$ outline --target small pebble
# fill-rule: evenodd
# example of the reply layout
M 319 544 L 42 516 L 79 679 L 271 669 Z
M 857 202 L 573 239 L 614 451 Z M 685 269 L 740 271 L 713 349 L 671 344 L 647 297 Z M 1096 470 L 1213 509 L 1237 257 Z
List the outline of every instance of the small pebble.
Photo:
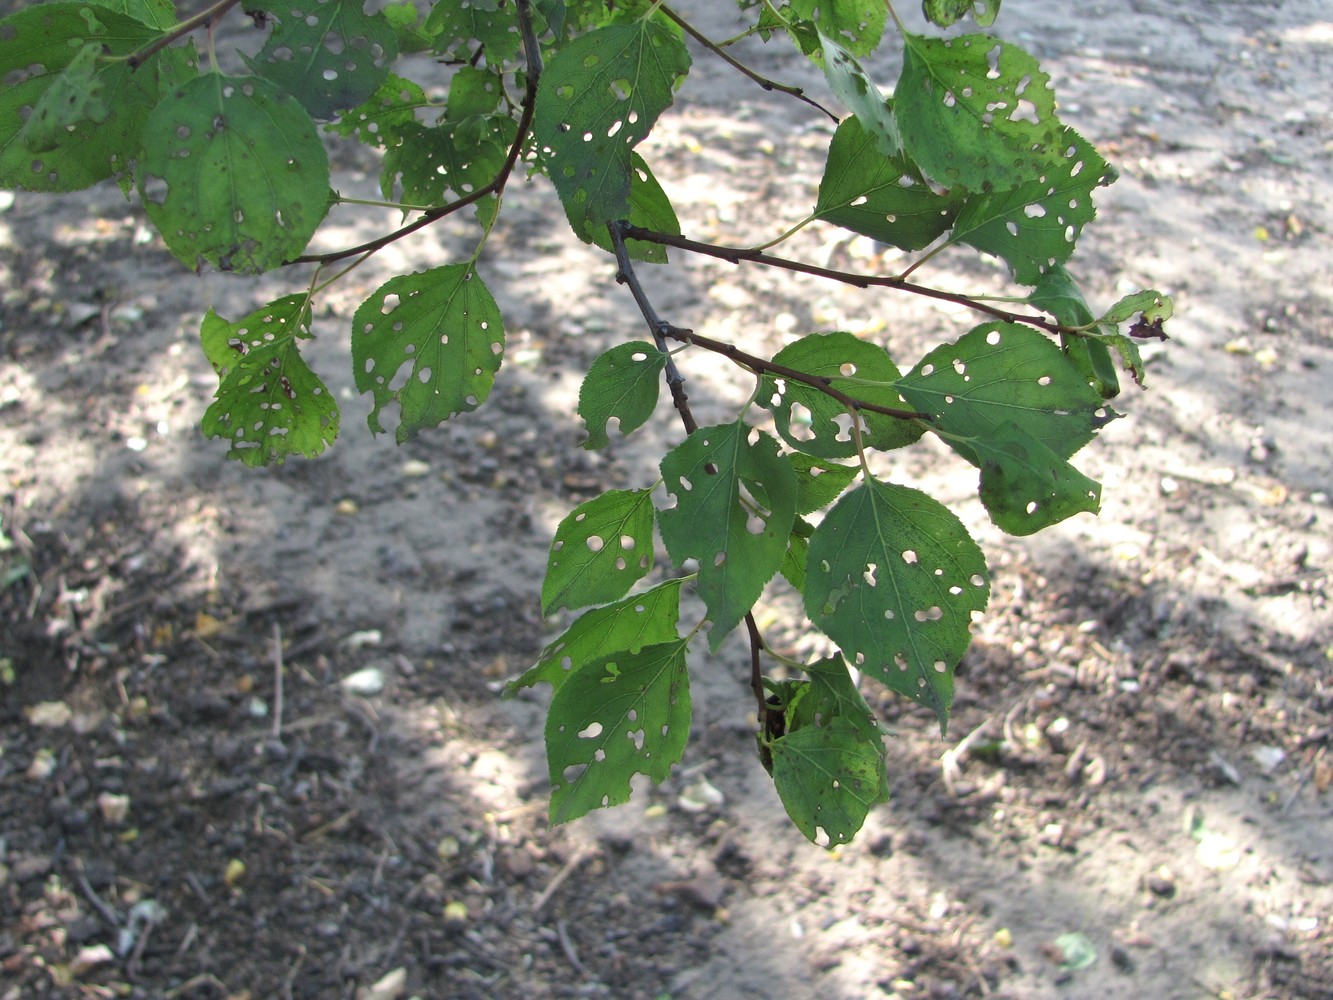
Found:
M 339 685 L 346 693 L 364 696 L 372 696 L 381 693 L 385 686 L 385 678 L 383 672 L 375 667 L 367 667 L 353 673 L 342 680 Z

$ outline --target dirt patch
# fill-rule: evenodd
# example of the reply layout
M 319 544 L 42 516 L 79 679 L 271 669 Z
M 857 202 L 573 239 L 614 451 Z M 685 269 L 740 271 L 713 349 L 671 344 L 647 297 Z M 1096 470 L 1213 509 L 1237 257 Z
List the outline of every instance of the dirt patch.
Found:
M 868 691 L 889 726 L 892 798 L 851 846 L 830 856 L 798 838 L 754 756 L 743 647 L 695 662 L 693 731 L 682 772 L 660 788 L 638 787 L 629 806 L 554 830 L 546 828 L 541 692 L 503 703 L 496 692 L 555 632 L 536 607 L 550 532 L 569 506 L 607 487 L 649 484 L 672 422 L 601 454 L 583 453 L 571 414 L 581 365 L 642 326 L 607 264 L 573 242 L 549 193 L 518 185 L 483 265 L 510 327 L 507 360 L 489 406 L 399 449 L 370 438 L 344 362 L 350 311 L 390 273 L 439 263 L 471 248 L 457 226 L 388 252 L 325 300 L 311 360 L 344 403 L 343 438 L 326 458 L 255 473 L 227 463 L 195 430 L 214 381 L 196 346 L 197 317 L 210 305 L 233 317 L 274 296 L 282 276 L 254 284 L 185 276 L 115 191 L 50 200 L 21 194 L 0 215 L 0 515 L 13 547 L 0 553 L 0 748 L 0 997 L 348 997 L 401 973 L 406 995 L 461 997 L 1327 997 L 1333 994 L 1333 765 L 1330 493 L 1333 489 L 1330 119 L 1321 83 L 1333 54 L 1333 23 L 1314 0 L 1272 7 L 1135 3 L 1083 19 L 1031 0 L 1008 0 L 1002 32 L 1034 47 L 1055 80 L 1067 119 L 1107 151 L 1123 173 L 1083 241 L 1080 275 L 1096 303 L 1149 283 L 1177 296 L 1171 341 L 1150 351 L 1148 393 L 1131 392 L 1082 463 L 1106 484 L 1104 511 L 1027 541 L 998 536 L 975 501 L 975 474 L 939 450 L 892 456 L 891 475 L 956 503 L 993 563 L 993 605 L 963 666 L 948 740 L 924 712 Z M 798 220 L 818 181 L 826 124 L 700 59 L 676 114 L 646 153 L 694 237 L 757 243 Z M 669 320 L 770 353 L 795 333 L 850 328 L 909 362 L 966 320 L 942 307 L 681 258 L 644 278 Z M 720 418 L 749 391 L 739 377 L 689 355 L 681 358 L 701 420 Z M 788 247 L 800 258 L 891 270 L 867 242 L 812 227 Z M 996 268 L 962 252 L 939 263 L 930 279 L 971 292 L 1005 288 Z M 792 597 L 777 591 L 760 610 L 771 641 L 809 652 Z M 758 68 L 818 87 L 815 71 L 757 49 Z M 718 36 L 730 35 L 730 10 L 687 3 Z M 323 238 L 339 246 L 376 224 L 362 214 Z M 340 190 L 374 187 L 355 159 L 341 164 Z M 1071 935 L 1082 935 L 1093 964 L 1063 969 Z

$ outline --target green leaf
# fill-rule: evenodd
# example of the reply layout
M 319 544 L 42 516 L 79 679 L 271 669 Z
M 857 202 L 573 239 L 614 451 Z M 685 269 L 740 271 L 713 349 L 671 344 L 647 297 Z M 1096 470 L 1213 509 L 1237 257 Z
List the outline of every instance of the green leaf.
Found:
M 871 807 L 889 799 L 883 732 L 855 687 L 843 660 L 834 658 L 805 667 L 811 679 L 790 684 L 782 693 L 785 697 L 783 735 L 767 744 L 775 786 L 791 819 L 812 842 L 819 843 L 822 830 L 830 847 L 849 842 L 861 827 Z
M 354 107 L 366 101 L 386 79 L 398 55 L 397 36 L 391 23 L 380 13 L 366 14 L 363 0 L 324 0 L 308 3 L 303 0 L 268 0 L 263 8 L 273 27 L 267 42 L 255 58 L 245 58 L 250 69 L 298 99 L 313 118 L 328 119 L 341 110 Z
M 873 139 L 879 151 L 886 156 L 895 156 L 903 149 L 903 139 L 891 105 L 854 56 L 822 31 L 818 35 L 820 46 L 816 61 L 821 65 L 833 94 L 859 121 L 864 129 Z
M 948 27 L 969 15 L 979 26 L 986 27 L 993 23 L 999 11 L 1001 0 L 923 0 L 922 5 L 924 15 L 931 22 L 941 27 Z
M 413 0 L 405 0 L 399 3 L 388 3 L 382 8 L 381 13 L 394 31 L 400 56 L 427 51 L 432 47 L 435 39 L 426 33 L 420 12 Z
M 675 499 L 675 507 L 659 511 L 660 534 L 676 567 L 689 558 L 698 560 L 698 589 L 713 623 L 709 641 L 714 652 L 752 606 L 783 563 L 795 515 L 796 479 L 791 464 L 778 454 L 777 442 L 740 421 L 729 424 L 699 428 L 664 458 L 660 466 L 668 494 Z
M 626 216 L 629 212 L 632 168 L 631 149 L 646 137 L 661 113 L 672 103 L 674 84 L 689 70 L 690 58 L 682 40 L 669 28 L 654 20 L 640 20 L 596 29 L 566 45 L 547 63 L 539 84 L 533 130 L 540 155 L 576 232 Z
M 548 615 L 563 607 L 572 609 L 619 599 L 652 568 L 653 560 L 653 529 L 655 517 L 650 490 L 625 491 L 611 490 L 576 507 L 559 525 L 552 544 L 542 590 L 543 614 Z
M 790 819 L 811 842 L 820 843 L 825 836 L 824 846 L 832 847 L 849 842 L 861 828 L 871 808 L 888 800 L 885 767 L 885 751 L 880 743 L 863 739 L 849 720 L 839 717 L 823 725 L 806 727 L 775 740 L 771 747 L 773 781 Z
M 1048 170 L 1060 167 L 1063 127 L 1055 116 L 1055 99 L 1048 78 L 1034 58 L 1020 48 L 979 33 L 943 39 L 905 34 L 904 62 L 895 96 L 895 114 L 908 155 L 930 179 L 945 187 L 983 193 L 1007 189 L 1038 180 Z
M 558 637 L 546 646 L 536 664 L 504 689 L 504 697 L 512 697 L 521 689 L 540 683 L 550 684 L 555 691 L 581 666 L 621 651 L 636 653 L 645 646 L 670 642 L 678 638 L 679 598 L 683 580 L 673 579 L 614 603 L 588 611 L 580 616 Z
M 967 443 L 979 460 L 981 472 L 979 494 L 994 523 L 1011 535 L 1029 535 L 1081 512 L 1097 513 L 1100 505 L 1101 484 L 1083 475 L 1048 447 L 1011 422 L 993 429 L 985 438 L 972 438 Z
M 191 268 L 207 262 L 227 272 L 258 273 L 275 268 L 302 253 L 330 205 L 328 159 L 313 122 L 301 106 L 266 79 L 209 74 L 195 78 L 163 99 L 152 114 L 145 129 L 139 188 L 147 213 L 173 253 Z
M 175 6 L 170 0 L 92 0 L 96 5 L 123 14 L 159 31 L 169 31 L 177 25 Z
M 1046 273 L 1025 301 L 1050 315 L 1062 326 L 1087 327 L 1090 334 L 1096 321 L 1080 290 L 1065 267 L 1057 264 Z M 1060 334 L 1061 348 L 1071 363 L 1103 399 L 1111 399 L 1120 392 L 1119 380 L 1106 343 L 1093 335 Z M 1137 381 L 1140 377 L 1141 365 L 1136 344 L 1122 337 L 1130 354 L 1125 364 Z
M 85 123 L 97 125 L 105 122 L 110 112 L 105 100 L 105 79 L 96 72 L 102 46 L 91 44 L 83 46 L 34 106 L 22 133 L 22 140 L 33 153 L 45 153 L 57 148 L 78 125 Z
M 797 488 L 796 511 L 799 516 L 809 514 L 830 504 L 847 489 L 860 473 L 859 468 L 826 462 L 802 453 L 794 453 L 789 459 L 796 473 Z
M 645 647 L 636 653 L 616 653 L 577 669 L 553 695 L 545 730 L 551 786 L 550 822 L 557 825 L 578 818 L 591 810 L 628 802 L 631 792 L 630 778 L 643 773 L 659 784 L 683 755 L 689 734 L 691 709 L 685 640 Z
M 471 62 L 474 48 L 479 46 L 489 66 L 498 67 L 515 56 L 521 48 L 521 38 L 513 4 L 498 5 L 497 0 L 450 0 L 433 5 L 423 26 L 423 33 L 435 39 L 434 50 L 442 56 Z
M 809 335 L 782 349 L 772 360 L 776 364 L 824 379 L 830 387 L 866 403 L 894 408 L 911 409 L 896 387 L 901 375 L 885 351 L 846 332 Z M 757 401 L 773 413 L 777 432 L 793 449 L 822 458 L 849 458 L 858 454 L 852 431 L 852 417 L 841 403 L 815 388 L 779 375 L 764 374 Z M 862 409 L 862 440 L 866 446 L 886 450 L 902 447 L 919 439 L 923 431 L 916 423 Z
M 886 156 L 880 151 L 878 138 L 866 130 L 854 115 L 840 124 L 830 146 L 815 210 L 816 218 L 905 250 L 922 249 L 948 230 L 961 205 L 958 197 L 935 192 L 904 155 Z
M 450 81 L 447 102 L 447 118 L 457 121 L 475 115 L 485 116 L 495 111 L 502 95 L 502 80 L 496 72 L 471 66 L 463 66 L 458 69 Z
M 85 188 L 114 175 L 127 177 L 143 145 L 145 124 L 163 92 L 194 75 L 188 50 L 174 49 L 157 53 L 133 71 L 126 62 L 98 58 L 131 55 L 158 37 L 158 32 L 138 20 L 113 10 L 80 3 L 55 2 L 29 5 L 0 22 L 0 133 L 0 187 L 58 193 Z
M 1065 129 L 1057 165 L 1048 166 L 1040 177 L 1015 188 L 970 196 L 955 218 L 950 242 L 962 242 L 1005 260 L 1019 283 L 1035 286 L 1054 265 L 1070 258 L 1083 227 L 1096 216 L 1091 191 L 1112 181 L 1115 174 L 1094 148 L 1072 129 Z
M 516 132 L 516 123 L 505 114 L 484 117 L 474 117 L 461 122 L 446 121 L 432 127 L 407 123 L 400 128 L 400 142 L 386 151 L 381 174 L 381 190 L 386 198 L 420 206 L 442 205 L 451 191 L 456 198 L 467 195 L 493 181 L 502 168 Z M 478 215 L 484 223 L 493 218 L 497 199 L 493 196 L 475 204 Z
M 974 464 L 981 464 L 967 440 L 979 437 L 992 437 L 1011 423 L 1064 459 L 1080 449 L 1113 416 L 1103 408 L 1103 399 L 1053 342 L 1030 327 L 996 321 L 973 329 L 953 344 L 945 344 L 930 352 L 897 386 L 913 406 L 932 415 L 932 426 L 952 448 Z
M 887 18 L 887 9 L 882 0 L 792 0 L 791 7 L 801 18 L 813 21 L 821 33 L 834 40 L 843 48 L 854 55 L 865 56 L 874 51 L 882 38 Z
M 891 689 L 933 709 L 944 732 L 952 699 L 952 672 L 969 644 L 972 615 L 984 609 L 989 591 L 984 557 L 957 517 L 937 501 L 914 489 L 870 480 L 838 501 L 815 531 L 810 547 L 805 594 L 806 612 L 813 624 L 840 645 L 850 662 Z
M 501 313 L 472 263 L 448 265 L 390 279 L 356 310 L 353 320 L 352 353 L 357 390 L 372 394 L 374 406 L 367 422 L 374 433 L 383 431 L 378 414 L 388 403 L 397 402 L 402 410 L 395 437 L 399 444 L 412 438 L 420 429 L 435 426 L 460 412 L 474 411 L 487 398 L 502 360 L 505 338 Z
M 664 190 L 640 155 L 635 151 L 631 156 L 631 186 L 627 219 L 631 224 L 669 235 L 681 235 L 681 230 L 677 216 Z M 651 263 L 668 263 L 667 248 L 659 244 L 630 239 L 625 242 L 630 259 Z M 577 236 L 609 252 L 614 252 L 610 235 L 605 225 L 591 225 L 585 221 L 579 224 L 573 224 Z
M 1126 322 L 1137 314 L 1142 314 L 1142 319 L 1149 323 L 1160 323 L 1171 318 L 1173 311 L 1173 303 L 1171 298 L 1154 289 L 1148 289 L 1122 297 L 1098 320 L 1099 323 L 1116 324 Z
M 621 435 L 627 436 L 651 418 L 658 399 L 661 373 L 668 358 L 652 344 L 640 341 L 619 344 L 605 352 L 594 361 L 580 388 L 577 412 L 584 420 L 589 436 L 582 446 L 591 450 L 606 447 L 609 443 L 607 424 L 612 419 L 617 419 Z
M 337 438 L 340 412 L 331 392 L 300 355 L 298 339 L 310 337 L 311 310 L 305 293 L 282 297 L 232 324 L 210 309 L 201 324 L 201 340 L 205 353 L 221 378 L 215 400 L 203 416 L 202 431 L 208 437 L 226 438 L 231 446 L 227 456 L 254 467 L 284 462 L 289 455 L 317 456 Z
M 326 126 L 326 130 L 347 137 L 353 136 L 366 145 L 383 148 L 390 148 L 401 145 L 405 140 L 404 133 L 420 127 L 416 114 L 416 109 L 429 104 L 422 88 L 414 82 L 391 74 L 365 102 L 345 112 L 337 121 Z
M 803 519 L 798 518 L 788 539 L 787 549 L 780 570 L 781 575 L 799 592 L 804 591 L 809 547 L 809 538 L 813 531 L 813 527 Z

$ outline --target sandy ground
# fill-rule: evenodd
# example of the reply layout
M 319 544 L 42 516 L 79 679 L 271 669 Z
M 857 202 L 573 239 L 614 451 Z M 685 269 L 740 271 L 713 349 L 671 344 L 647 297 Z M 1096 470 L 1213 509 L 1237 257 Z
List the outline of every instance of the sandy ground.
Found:
M 956 504 L 993 563 L 993 604 L 960 671 L 958 707 L 948 743 L 926 714 L 869 692 L 889 726 L 892 798 L 850 847 L 828 855 L 792 830 L 754 754 L 742 644 L 694 662 L 695 725 L 681 774 L 620 809 L 552 830 L 544 823 L 543 693 L 503 703 L 496 693 L 558 630 L 536 607 L 550 533 L 569 507 L 607 487 L 651 484 L 660 450 L 681 436 L 665 403 L 653 428 L 600 454 L 584 453 L 572 413 L 581 370 L 608 345 L 643 332 L 609 262 L 571 239 L 549 191 L 519 184 L 482 266 L 507 315 L 507 360 L 489 406 L 400 448 L 370 435 L 345 362 L 350 312 L 388 275 L 444 262 L 470 245 L 454 222 L 385 252 L 322 300 L 311 359 L 343 399 L 343 438 L 325 458 L 255 473 L 228 462 L 196 429 L 215 382 L 196 344 L 203 308 L 236 317 L 288 288 L 284 274 L 253 282 L 181 273 L 118 192 L 6 199 L 0 224 L 0 514 L 30 575 L 0 592 L 0 807 L 0 996 L 806 998 L 1317 998 L 1333 996 L 1332 620 L 1327 599 L 1333 553 L 1333 255 L 1330 251 L 1332 13 L 1321 3 L 1101 4 L 1078 18 L 1071 7 L 1007 0 L 997 31 L 1032 48 L 1054 79 L 1065 116 L 1121 168 L 1074 263 L 1094 305 L 1149 285 L 1175 296 L 1170 341 L 1148 349 L 1148 391 L 1130 389 L 1079 465 L 1105 483 L 1103 510 L 1026 541 L 1000 537 L 975 501 L 975 473 L 937 448 L 892 456 L 891 474 Z M 828 127 L 800 103 L 775 99 L 699 54 L 678 106 L 645 151 L 693 237 L 744 245 L 776 236 L 812 204 Z M 761 354 L 806 331 L 848 329 L 885 344 L 904 365 L 972 323 L 956 309 L 678 257 L 644 279 L 666 318 Z M 811 226 L 785 252 L 841 267 L 894 270 L 866 241 Z M 709 358 L 681 358 L 701 420 L 721 419 L 749 390 Z M 978 293 L 1007 287 L 997 266 L 960 251 L 929 266 L 931 283 Z M 772 642 L 809 652 L 791 596 L 776 589 L 759 609 Z M 755 45 L 745 57 L 762 72 L 819 89 L 816 70 Z M 369 212 L 341 219 L 318 239 L 332 249 L 386 224 Z M 374 189 L 360 154 L 335 157 L 343 192 Z M 682 3 L 716 37 L 733 33 L 730 7 Z M 1074 934 L 1093 962 L 1068 968 Z M 343 683 L 371 668 L 384 689 Z

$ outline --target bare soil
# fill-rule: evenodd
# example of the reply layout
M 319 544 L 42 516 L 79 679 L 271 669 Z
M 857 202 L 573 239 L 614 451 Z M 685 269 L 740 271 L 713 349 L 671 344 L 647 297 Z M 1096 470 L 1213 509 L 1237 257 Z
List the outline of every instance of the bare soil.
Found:
M 387 276 L 469 253 L 468 228 L 453 221 L 380 255 L 324 297 L 311 360 L 343 397 L 343 438 L 325 458 L 257 472 L 227 462 L 196 430 L 215 380 L 197 346 L 197 319 L 208 306 L 234 318 L 275 296 L 292 274 L 251 282 L 182 272 L 116 190 L 4 200 L 0 221 L 0 514 L 12 545 L 0 563 L 0 997 L 833 998 L 1333 998 L 1333 619 L 1327 603 L 1333 560 L 1333 168 L 1333 15 L 1321 2 L 1061 5 L 1006 0 L 997 31 L 1034 49 L 1054 79 L 1065 115 L 1122 169 L 1075 261 L 1094 304 L 1149 285 L 1176 296 L 1170 341 L 1149 350 L 1148 391 L 1126 390 L 1118 419 L 1080 457 L 1106 485 L 1103 511 L 1025 541 L 1000 536 L 975 501 L 975 473 L 938 449 L 893 455 L 886 472 L 954 503 L 992 559 L 994 598 L 960 671 L 956 716 L 946 741 L 926 713 L 866 689 L 888 726 L 893 795 L 852 846 L 827 854 L 791 829 L 755 755 L 743 644 L 694 663 L 695 719 L 683 770 L 661 787 L 638 787 L 630 805 L 552 830 L 546 823 L 541 691 L 503 702 L 497 692 L 561 626 L 539 617 L 537 592 L 553 527 L 570 506 L 610 486 L 651 484 L 660 450 L 681 436 L 665 402 L 655 427 L 602 453 L 583 452 L 573 409 L 580 373 L 599 352 L 643 329 L 608 260 L 569 238 L 558 204 L 540 184 L 516 186 L 482 266 L 507 315 L 507 361 L 490 404 L 399 449 L 369 435 L 345 362 L 350 312 Z M 645 151 L 694 237 L 747 245 L 774 237 L 812 205 L 830 126 L 802 104 L 767 94 L 699 52 L 676 111 Z M 807 331 L 849 329 L 886 346 L 904 365 L 972 323 L 957 309 L 677 256 L 645 279 L 668 319 L 762 354 Z M 791 257 L 888 272 L 897 264 L 865 241 L 812 226 L 783 248 Z M 680 358 L 702 421 L 722 417 L 749 392 L 739 374 L 688 353 Z M 931 263 L 922 278 L 973 293 L 1007 287 L 995 264 L 958 252 Z M 791 596 L 776 590 L 759 609 L 771 643 L 813 653 Z M 763 72 L 820 89 L 816 70 L 754 43 L 741 56 Z M 331 249 L 394 221 L 365 209 L 319 237 Z M 372 192 L 373 162 L 340 153 L 339 189 Z M 718 38 L 734 33 L 731 7 L 683 3 Z M 1092 963 L 1069 960 L 1076 934 Z

